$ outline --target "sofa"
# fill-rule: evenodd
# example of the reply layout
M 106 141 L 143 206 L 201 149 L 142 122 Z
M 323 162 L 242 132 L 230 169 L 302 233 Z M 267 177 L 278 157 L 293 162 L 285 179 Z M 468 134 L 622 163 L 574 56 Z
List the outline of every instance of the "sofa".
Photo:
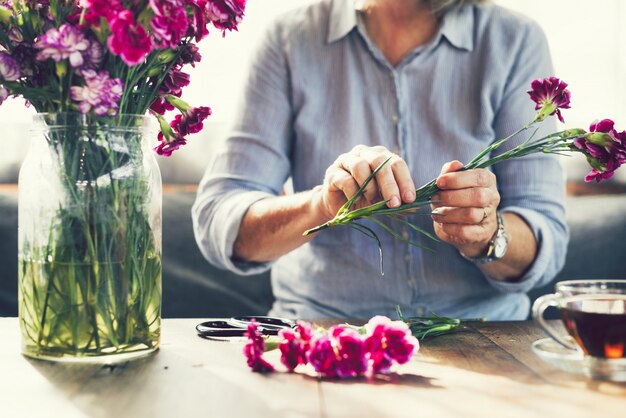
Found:
M 159 159 L 164 183 L 163 220 L 163 317 L 219 317 L 235 315 L 265 314 L 273 302 L 269 273 L 243 277 L 213 267 L 204 260 L 197 247 L 193 236 L 190 209 L 195 197 L 194 185 L 200 178 L 212 145 L 209 139 L 197 139 L 169 159 Z M 571 232 L 566 265 L 555 281 L 574 279 L 626 279 L 626 182 L 618 180 L 597 185 L 585 185 L 570 181 L 571 194 L 567 199 L 567 219 Z M 0 316 L 17 316 L 17 189 L 16 184 L 19 161 L 2 161 L 0 156 L 0 263 Z M 530 291 L 531 298 L 553 291 L 552 284 Z M 25 144 L 21 141 L 22 153 L 10 147 L 16 160 L 23 158 Z M 207 135 L 214 134 L 223 127 L 217 124 L 208 126 Z M 14 136 L 22 135 L 23 130 L 17 129 Z M 581 172 L 575 172 L 575 178 L 581 178 Z M 10 136 L 11 132 L 4 129 L 5 135 Z

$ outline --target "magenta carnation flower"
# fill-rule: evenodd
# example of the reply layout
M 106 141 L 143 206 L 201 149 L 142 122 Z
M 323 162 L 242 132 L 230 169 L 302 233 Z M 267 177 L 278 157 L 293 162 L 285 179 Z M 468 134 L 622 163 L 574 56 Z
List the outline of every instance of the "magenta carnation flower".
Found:
M 542 80 L 534 80 L 531 84 L 531 90 L 527 92 L 530 96 L 532 100 L 536 103 L 535 110 L 539 110 L 535 120 L 540 121 L 544 120 L 547 116 L 556 114 L 560 121 L 564 122 L 560 109 L 570 109 L 570 91 L 566 89 L 568 84 L 555 77 L 550 77 Z
M 84 17 L 85 21 L 91 25 L 99 28 L 102 19 L 104 19 L 108 22 L 114 18 L 117 14 L 119 12 L 123 10 L 120 0 L 79 0 L 80 7 L 85 10 Z
M 183 72 L 175 68 L 173 68 L 165 77 L 162 83 L 159 87 L 158 92 L 161 95 L 165 95 L 170 94 L 179 97 L 182 95 L 182 88 L 187 86 L 190 82 L 190 78 L 189 74 Z
M 67 24 L 63 24 L 58 29 L 54 28 L 49 29 L 46 33 L 40 36 L 34 46 L 41 51 L 37 54 L 37 59 L 41 61 L 48 59 L 52 59 L 57 62 L 68 59 L 71 66 L 75 68 L 82 66 L 84 62 L 83 56 L 90 46 L 90 42 L 83 31 L 77 27 Z
M 419 342 L 412 334 L 407 324 L 402 321 L 392 321 L 388 318 L 383 316 L 375 316 L 365 325 L 368 335 L 365 341 L 365 349 L 368 354 L 372 374 L 388 374 L 393 363 L 403 364 L 409 361 L 413 354 L 419 347 Z
M 296 330 L 290 329 L 283 329 L 278 334 L 283 340 L 278 346 L 281 352 L 281 361 L 289 371 L 293 371 L 298 365 L 307 364 L 308 360 L 308 352 L 313 332 L 310 324 L 302 321 L 298 321 L 297 324 Z
M 166 111 L 173 110 L 174 106 L 169 103 L 168 101 L 161 97 L 157 97 L 150 106 L 150 109 L 159 114 L 159 115 L 163 115 Z
M 81 113 L 85 114 L 92 110 L 95 114 L 100 116 L 117 114 L 118 104 L 123 92 L 123 80 L 110 78 L 108 73 L 105 71 L 96 72 L 92 70 L 85 70 L 82 74 L 85 81 L 85 86 L 72 86 L 70 90 L 72 100 L 78 103 L 78 108 Z
M 257 331 L 258 326 L 254 321 L 248 324 L 246 335 L 248 339 L 244 347 L 244 353 L 247 359 L 247 364 L 253 371 L 262 373 L 274 371 L 274 367 L 262 358 L 265 347 L 265 342 L 263 336 Z
M 6 81 L 15 81 L 21 77 L 20 67 L 17 61 L 6 52 L 0 52 L 0 78 Z
M 149 4 L 155 15 L 151 21 L 151 25 L 153 30 L 153 35 L 159 48 L 167 48 L 176 49 L 180 41 L 187 31 L 188 26 L 187 15 L 185 9 L 185 3 L 181 0 L 150 0 Z
M 163 132 L 159 132 L 158 137 L 160 144 L 154 148 L 155 152 L 159 155 L 167 157 L 171 156 L 173 152 L 177 150 L 182 146 L 186 145 L 187 143 L 185 138 L 176 136 L 168 141 L 164 140 Z
M 184 48 L 179 57 L 178 61 L 176 62 L 176 66 L 181 67 L 184 65 L 189 64 L 193 67 L 195 67 L 195 63 L 200 62 L 202 58 L 201 54 L 199 53 L 199 49 L 194 43 L 188 43 Z
M 331 328 L 328 332 L 313 338 L 308 356 L 309 362 L 320 375 L 326 377 L 337 377 L 342 378 L 359 376 L 365 373 L 367 369 L 367 361 L 364 343 L 359 333 L 352 329 L 341 326 L 336 326 Z
M 115 55 L 119 55 L 126 64 L 133 66 L 142 63 L 146 57 L 152 50 L 152 41 L 145 28 L 136 22 L 130 10 L 124 10 L 115 16 L 110 23 L 111 34 L 108 39 L 108 46 L 110 51 Z
M 207 0 L 188 0 L 187 5 L 192 9 L 193 17 L 189 23 L 188 30 L 185 36 L 195 37 L 195 41 L 197 42 L 204 38 L 208 34 L 207 23 L 206 10 L 207 4 Z
M 595 122 L 590 125 L 589 131 L 584 137 L 576 138 L 572 144 L 572 148 L 577 150 L 585 155 L 592 169 L 585 177 L 585 181 L 589 182 L 593 181 L 600 182 L 611 178 L 619 167 L 626 162 L 626 131 L 619 132 L 614 129 L 614 122 L 608 118 Z
M 176 115 L 174 119 L 170 125 L 174 131 L 178 133 L 180 136 L 184 137 L 188 135 L 200 132 L 203 128 L 203 121 L 211 115 L 211 108 L 204 106 L 192 108 L 182 114 Z
M 207 7 L 207 16 L 216 28 L 222 30 L 224 34 L 226 30 L 236 30 L 244 15 L 246 0 L 208 0 Z

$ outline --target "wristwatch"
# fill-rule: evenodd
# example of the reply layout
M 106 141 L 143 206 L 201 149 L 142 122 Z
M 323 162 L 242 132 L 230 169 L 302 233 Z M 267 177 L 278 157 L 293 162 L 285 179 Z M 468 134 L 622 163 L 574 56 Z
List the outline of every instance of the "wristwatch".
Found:
M 508 246 L 509 238 L 505 230 L 503 220 L 501 215 L 498 211 L 496 214 L 497 217 L 498 227 L 496 232 L 488 244 L 485 255 L 477 258 L 468 257 L 461 253 L 460 254 L 466 259 L 478 265 L 482 265 L 503 258 L 506 253 Z

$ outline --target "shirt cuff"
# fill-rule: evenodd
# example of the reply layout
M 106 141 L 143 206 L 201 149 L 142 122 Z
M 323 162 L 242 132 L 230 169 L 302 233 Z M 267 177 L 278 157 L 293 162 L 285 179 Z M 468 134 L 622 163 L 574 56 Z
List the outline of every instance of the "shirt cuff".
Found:
M 216 211 L 214 221 L 224 223 L 218 228 L 212 228 L 214 232 L 212 239 L 215 239 L 214 248 L 221 253 L 219 257 L 223 268 L 240 275 L 250 275 L 259 274 L 269 270 L 273 262 L 255 262 L 237 261 L 233 260 L 233 249 L 236 238 L 238 236 L 241 223 L 250 206 L 256 202 L 263 199 L 275 196 L 269 193 L 257 191 L 241 192 L 230 196 L 219 204 L 219 209 Z
M 544 276 L 549 267 L 554 247 L 554 239 L 547 221 L 544 216 L 533 210 L 520 207 L 508 207 L 502 211 L 516 214 L 523 218 L 530 227 L 537 242 L 537 254 L 532 264 L 525 274 L 519 279 L 513 282 L 498 280 L 486 276 L 489 283 L 495 288 L 502 292 L 508 293 L 521 292 L 527 292 L 536 286 L 537 284 Z

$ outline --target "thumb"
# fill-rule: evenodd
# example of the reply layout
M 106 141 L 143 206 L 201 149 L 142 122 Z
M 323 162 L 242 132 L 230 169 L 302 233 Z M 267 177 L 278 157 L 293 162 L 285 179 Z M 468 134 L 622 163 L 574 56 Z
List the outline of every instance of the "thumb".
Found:
M 458 160 L 454 160 L 452 161 L 444 164 L 442 167 L 440 175 L 442 175 L 448 173 L 457 171 L 463 168 L 463 164 L 459 161 Z

